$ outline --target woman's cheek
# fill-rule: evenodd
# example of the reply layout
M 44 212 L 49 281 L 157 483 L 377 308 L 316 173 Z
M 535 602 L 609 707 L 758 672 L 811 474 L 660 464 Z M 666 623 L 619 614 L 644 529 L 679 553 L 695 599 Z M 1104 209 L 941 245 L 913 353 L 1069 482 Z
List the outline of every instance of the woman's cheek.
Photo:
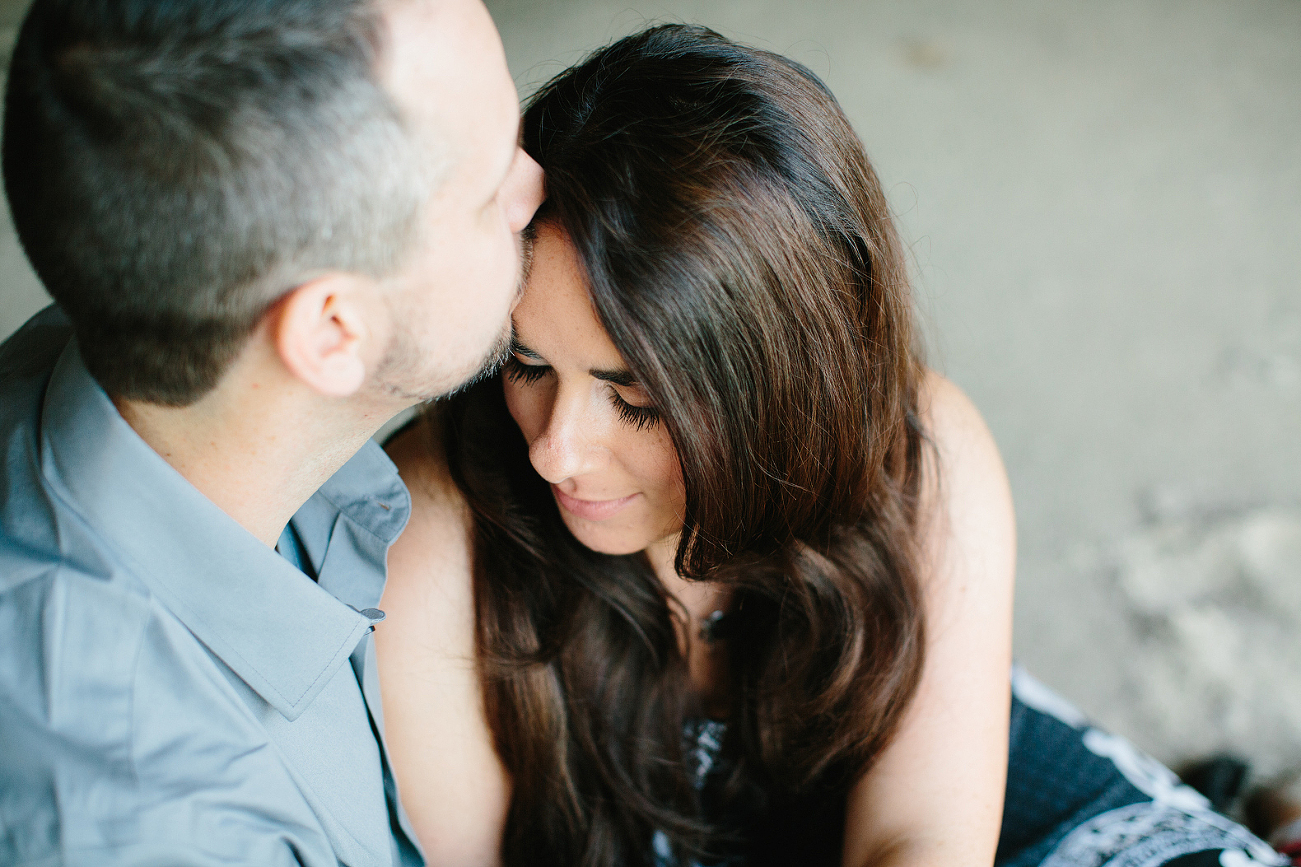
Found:
M 535 438 L 536 432 L 532 423 L 535 412 L 530 412 L 528 390 L 503 378 L 504 396 L 508 411 L 529 443 Z
M 661 424 L 652 431 L 639 433 L 637 442 L 627 452 L 636 456 L 637 475 L 656 493 L 655 499 L 667 519 L 681 521 L 685 505 L 685 490 L 680 461 L 667 430 Z

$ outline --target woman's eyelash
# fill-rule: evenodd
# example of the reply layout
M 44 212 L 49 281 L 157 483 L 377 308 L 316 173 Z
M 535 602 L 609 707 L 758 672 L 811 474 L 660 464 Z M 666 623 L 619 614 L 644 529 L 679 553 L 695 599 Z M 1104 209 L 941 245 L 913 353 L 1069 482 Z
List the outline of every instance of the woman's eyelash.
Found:
M 634 406 L 623 399 L 611 388 L 611 399 L 622 421 L 632 426 L 638 431 L 653 427 L 659 423 L 660 417 L 659 411 L 652 407 Z
M 527 365 L 510 356 L 505 365 L 505 373 L 511 381 L 528 385 L 535 383 L 551 369 L 549 365 Z
M 653 427 L 660 422 L 660 412 L 652 407 L 636 406 L 625 401 L 612 387 L 610 393 L 611 400 L 622 421 L 639 431 Z M 507 378 L 513 382 L 531 386 L 551 371 L 550 365 L 534 365 L 526 364 L 512 356 L 505 362 L 504 371 Z

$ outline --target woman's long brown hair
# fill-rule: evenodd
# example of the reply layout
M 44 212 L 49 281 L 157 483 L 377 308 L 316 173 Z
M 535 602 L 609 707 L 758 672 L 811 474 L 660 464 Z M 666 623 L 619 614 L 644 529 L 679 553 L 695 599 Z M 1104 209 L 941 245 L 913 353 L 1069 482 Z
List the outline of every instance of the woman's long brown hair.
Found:
M 734 768 L 721 797 L 725 812 L 746 815 L 753 853 L 777 858 L 802 836 L 834 837 L 800 844 L 798 863 L 816 863 L 813 844 L 834 858 L 845 791 L 887 744 L 917 686 L 924 646 L 917 535 L 922 433 L 916 415 L 922 367 L 915 346 L 906 268 L 885 197 L 856 135 L 826 87 L 804 66 L 696 27 L 669 24 L 622 39 L 551 81 L 533 98 L 524 117 L 524 147 L 546 170 L 548 199 L 539 217 L 563 228 L 579 253 L 599 318 L 667 425 L 683 468 L 687 507 L 676 566 L 685 578 L 731 583 L 736 602 L 728 637 L 735 697 L 724 749 Z M 567 531 L 492 378 L 453 399 L 441 416 L 447 460 L 473 511 L 479 661 L 488 716 L 514 787 L 503 851 L 507 864 L 614 865 L 653 863 L 652 834 L 661 830 L 679 858 L 708 857 L 725 845 L 717 811 L 705 816 L 684 755 L 682 725 L 693 709 L 669 599 L 643 556 L 604 556 L 583 547 Z

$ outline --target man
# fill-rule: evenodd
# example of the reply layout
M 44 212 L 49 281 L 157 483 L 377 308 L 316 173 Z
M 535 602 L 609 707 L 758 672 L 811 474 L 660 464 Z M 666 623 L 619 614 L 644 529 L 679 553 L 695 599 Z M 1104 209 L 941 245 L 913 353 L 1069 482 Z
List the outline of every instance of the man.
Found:
M 370 632 L 379 624 L 386 550 L 406 522 L 408 494 L 371 435 L 399 410 L 457 388 L 501 355 L 520 276 L 519 234 L 541 199 L 541 172 L 517 147 L 518 106 L 498 37 L 480 0 L 35 0 L 14 50 L 5 109 L 3 174 L 20 241 L 55 302 L 0 348 L 0 740 L 0 863 L 7 865 L 422 864 L 387 762 Z

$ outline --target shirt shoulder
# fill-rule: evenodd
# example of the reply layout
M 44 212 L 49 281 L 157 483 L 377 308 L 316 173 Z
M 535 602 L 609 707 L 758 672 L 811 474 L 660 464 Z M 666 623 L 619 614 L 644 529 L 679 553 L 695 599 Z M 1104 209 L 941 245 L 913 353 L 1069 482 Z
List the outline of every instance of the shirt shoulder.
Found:
M 36 314 L 0 345 L 0 388 L 34 377 L 48 377 L 57 358 L 72 336 L 73 330 L 70 321 L 57 305 L 51 305 Z
M 67 319 L 57 307 L 52 306 L 37 314 L 0 346 L 0 448 L 3 452 L 3 472 L 0 476 L 0 593 L 50 569 L 57 560 L 56 520 L 53 506 L 41 478 L 39 437 L 43 397 L 56 361 L 73 335 Z
M 118 575 L 88 575 L 62 565 L 0 597 L 0 732 L 6 746 L 0 759 L 0 778 L 8 791 L 0 818 L 0 864 L 37 864 L 63 853 L 72 861 L 97 864 L 166 863 L 184 864 L 289 863 L 337 863 L 329 840 L 257 717 L 237 692 L 224 668 L 160 602 Z

